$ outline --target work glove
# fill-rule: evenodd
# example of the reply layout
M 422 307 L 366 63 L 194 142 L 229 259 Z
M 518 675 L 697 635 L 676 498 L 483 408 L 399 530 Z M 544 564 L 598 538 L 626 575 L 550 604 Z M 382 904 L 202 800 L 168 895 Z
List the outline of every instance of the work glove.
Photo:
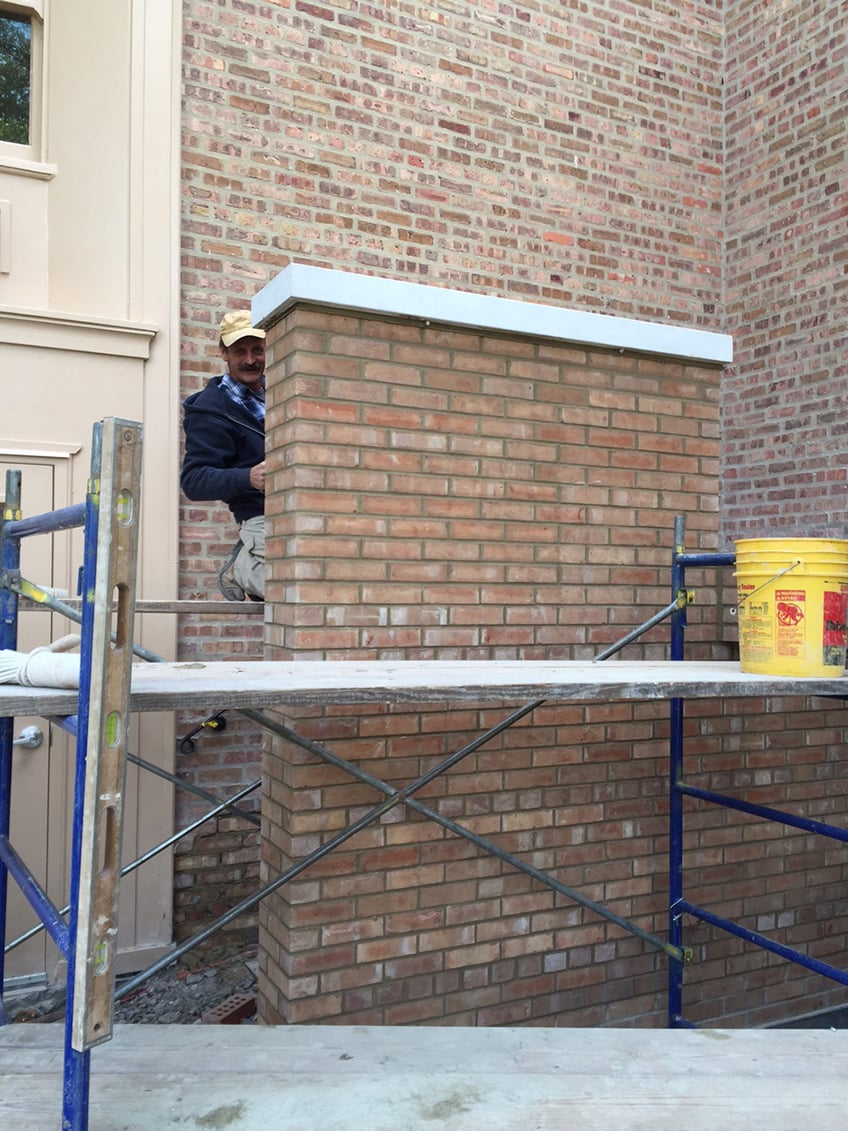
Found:
M 61 638 L 46 646 L 36 648 L 29 653 L 0 648 L 0 684 L 17 684 L 22 686 L 73 689 L 79 688 L 80 670 L 80 655 L 65 654 L 70 649 L 79 645 L 80 637 L 72 634 Z

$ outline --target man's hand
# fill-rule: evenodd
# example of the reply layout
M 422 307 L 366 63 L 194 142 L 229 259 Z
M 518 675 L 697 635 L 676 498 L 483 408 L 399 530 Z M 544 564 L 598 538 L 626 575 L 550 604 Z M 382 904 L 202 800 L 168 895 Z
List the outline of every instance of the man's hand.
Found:
M 265 460 L 250 469 L 249 476 L 249 482 L 251 487 L 264 493 L 265 489 Z

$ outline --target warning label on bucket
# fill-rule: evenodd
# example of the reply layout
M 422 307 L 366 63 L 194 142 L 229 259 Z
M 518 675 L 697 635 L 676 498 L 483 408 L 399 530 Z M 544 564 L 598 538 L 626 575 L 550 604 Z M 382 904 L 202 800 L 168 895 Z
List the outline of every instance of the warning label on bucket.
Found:
M 754 597 L 756 585 L 739 582 L 740 643 L 748 663 L 765 664 L 773 658 L 773 637 L 770 601 Z
M 776 631 L 776 652 L 778 656 L 794 657 L 803 655 L 805 647 L 805 628 L 804 623 L 806 612 L 806 591 L 802 589 L 776 589 L 775 593 Z

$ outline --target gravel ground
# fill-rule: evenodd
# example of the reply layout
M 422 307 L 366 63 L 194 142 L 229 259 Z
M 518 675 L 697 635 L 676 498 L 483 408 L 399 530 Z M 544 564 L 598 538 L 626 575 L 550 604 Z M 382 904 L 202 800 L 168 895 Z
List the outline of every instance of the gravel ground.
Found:
M 183 1024 L 220 1023 L 220 1017 L 237 1003 L 245 1015 L 237 1023 L 255 1022 L 251 1004 L 256 988 L 257 948 L 253 945 L 237 949 L 231 947 L 216 947 L 189 952 L 178 962 L 154 975 L 130 995 L 115 1004 L 114 1021 L 119 1024 Z M 60 1020 L 64 1015 L 65 996 L 63 987 L 11 992 L 6 995 L 5 1003 L 11 1022 L 44 1022 Z M 773 1028 L 848 1029 L 848 1006 L 814 1014 L 806 1015 L 777 1024 Z M 131 979 L 127 976 L 118 980 L 118 990 Z
M 153 976 L 125 998 L 116 1001 L 113 1021 L 118 1024 L 201 1024 L 211 1011 L 218 1011 L 205 1023 L 211 1023 L 237 1001 L 243 1006 L 243 1012 L 252 1013 L 249 1003 L 255 992 L 257 960 L 255 946 L 235 951 L 218 948 L 188 953 L 183 959 Z M 12 1022 L 43 1022 L 60 1020 L 64 1015 L 65 994 L 61 987 L 8 993 L 6 997 L 6 1007 Z M 130 980 L 128 976 L 118 979 L 117 989 Z M 253 1018 L 247 1015 L 238 1023 L 249 1023 Z

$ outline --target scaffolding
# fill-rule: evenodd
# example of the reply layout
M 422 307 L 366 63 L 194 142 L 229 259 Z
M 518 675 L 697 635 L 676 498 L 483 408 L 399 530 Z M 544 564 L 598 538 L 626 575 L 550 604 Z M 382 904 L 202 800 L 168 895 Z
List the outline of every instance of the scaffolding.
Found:
M 112 1036 L 126 736 L 128 732 L 137 549 L 142 427 L 136 423 L 111 418 L 94 426 L 91 471 L 85 504 L 25 520 L 21 516 L 20 473 L 9 473 L 4 511 L 2 550 L 3 585 L 0 594 L 0 646 L 14 650 L 17 640 L 17 593 L 11 583 L 20 576 L 20 544 L 24 537 L 82 526 L 85 532 L 81 587 L 82 601 L 78 711 L 61 719 L 61 726 L 76 737 L 70 883 L 67 921 L 11 844 L 13 718 L 3 717 L 0 723 L 0 931 L 4 936 L 8 875 L 15 879 L 67 963 L 63 1126 L 76 1129 L 86 1128 L 91 1049 Z M 0 996 L 0 1022 L 8 1021 Z
M 684 799 L 689 798 L 706 804 L 725 807 L 764 820 L 844 843 L 848 841 L 848 830 L 830 824 L 689 785 L 684 781 L 684 698 L 673 697 L 670 702 L 669 839 L 669 909 L 668 940 L 682 955 L 671 956 L 668 974 L 668 1026 L 674 1028 L 687 1026 L 682 1003 L 684 964 L 692 958 L 683 943 L 683 921 L 687 915 L 838 983 L 848 986 L 848 972 L 798 951 L 687 900 L 684 894 Z M 671 574 L 672 593 L 679 604 L 671 623 L 670 657 L 675 662 L 684 661 L 687 595 L 686 570 L 694 568 L 726 569 L 735 566 L 735 553 L 687 553 L 684 546 L 685 522 L 679 515 L 675 522 Z M 816 691 L 803 684 L 797 693 L 845 699 L 840 679 L 834 679 L 830 690 Z
M 589 664 L 571 661 L 420 663 L 265 663 L 192 665 L 188 671 L 133 645 L 141 425 L 110 419 L 95 425 L 91 476 L 86 504 L 26 520 L 20 515 L 20 472 L 7 481 L 0 579 L 0 648 L 15 648 L 18 596 L 30 596 L 82 621 L 79 693 L 43 688 L 0 688 L 0 933 L 4 933 L 7 876 L 17 881 L 68 964 L 62 1123 L 64 1131 L 87 1131 L 91 1049 L 112 1037 L 117 899 L 121 876 L 221 811 L 257 819 L 237 805 L 259 782 L 226 801 L 195 788 L 214 807 L 205 816 L 121 871 L 119 859 L 123 777 L 127 760 L 160 774 L 164 772 L 126 751 L 127 721 L 132 710 L 176 710 L 187 704 L 216 710 L 207 722 L 215 729 L 229 708 L 373 788 L 383 799 L 333 837 L 121 987 L 123 997 L 397 806 L 404 805 L 566 898 L 621 928 L 668 958 L 668 1027 L 688 1027 L 682 1007 L 683 973 L 692 956 L 683 939 L 684 916 L 694 917 L 846 985 L 847 974 L 689 903 L 684 896 L 684 798 L 727 807 L 842 841 L 848 839 L 844 830 L 686 785 L 683 779 L 684 705 L 688 698 L 782 694 L 840 696 L 839 680 L 751 676 L 739 672 L 737 663 L 684 664 L 685 612 L 693 597 L 686 587 L 686 569 L 730 567 L 733 554 L 686 554 L 683 518 L 675 522 L 670 604 L 596 659 L 604 660 L 663 620 L 672 619 L 669 663 Z M 659 938 L 415 799 L 415 793 L 545 703 L 615 699 L 666 699 L 670 709 L 669 909 L 667 938 Z M 313 703 L 488 701 L 515 702 L 526 696 L 525 704 L 399 790 L 287 727 L 257 708 Z M 72 868 L 69 905 L 58 911 L 10 844 L 12 726 L 15 714 L 42 714 L 76 735 Z M 25 536 L 77 527 L 85 528 L 81 614 L 19 577 L 20 542 Z M 133 654 L 148 662 L 132 671 Z M 0 996 L 0 1023 L 8 1023 Z M 204 724 L 180 741 L 190 742 Z
M 115 991 L 115 974 L 120 880 L 224 812 L 259 827 L 259 816 L 239 804 L 260 788 L 261 780 L 253 781 L 226 800 L 185 781 L 129 751 L 127 744 L 132 657 L 156 664 L 163 659 L 134 642 L 135 590 L 140 502 L 142 431 L 139 423 L 109 417 L 93 426 L 91 465 L 85 503 L 24 519 L 21 510 L 21 472 L 8 471 L 0 543 L 0 649 L 16 649 L 18 629 L 18 603 L 21 596 L 80 625 L 79 692 L 66 712 L 41 714 L 75 739 L 69 899 L 59 910 L 10 841 L 12 797 L 12 761 L 15 745 L 29 745 L 29 737 L 13 738 L 14 713 L 0 716 L 0 938 L 5 939 L 9 877 L 16 882 L 40 923 L 0 948 L 0 1024 L 8 1024 L 4 991 L 5 955 L 44 929 L 67 964 L 65 1057 L 63 1071 L 63 1129 L 86 1131 L 91 1049 L 111 1038 L 114 1001 L 129 990 Z M 213 806 L 196 820 L 122 867 L 120 859 L 125 769 L 128 763 L 164 778 Z M 79 572 L 80 599 L 67 601 L 20 575 L 21 543 L 27 537 L 76 529 L 84 530 L 83 563 Z M 182 752 L 191 752 L 194 737 L 206 729 L 224 729 L 223 711 L 216 713 L 178 741 Z M 147 602 L 156 611 L 174 611 L 169 602 Z

